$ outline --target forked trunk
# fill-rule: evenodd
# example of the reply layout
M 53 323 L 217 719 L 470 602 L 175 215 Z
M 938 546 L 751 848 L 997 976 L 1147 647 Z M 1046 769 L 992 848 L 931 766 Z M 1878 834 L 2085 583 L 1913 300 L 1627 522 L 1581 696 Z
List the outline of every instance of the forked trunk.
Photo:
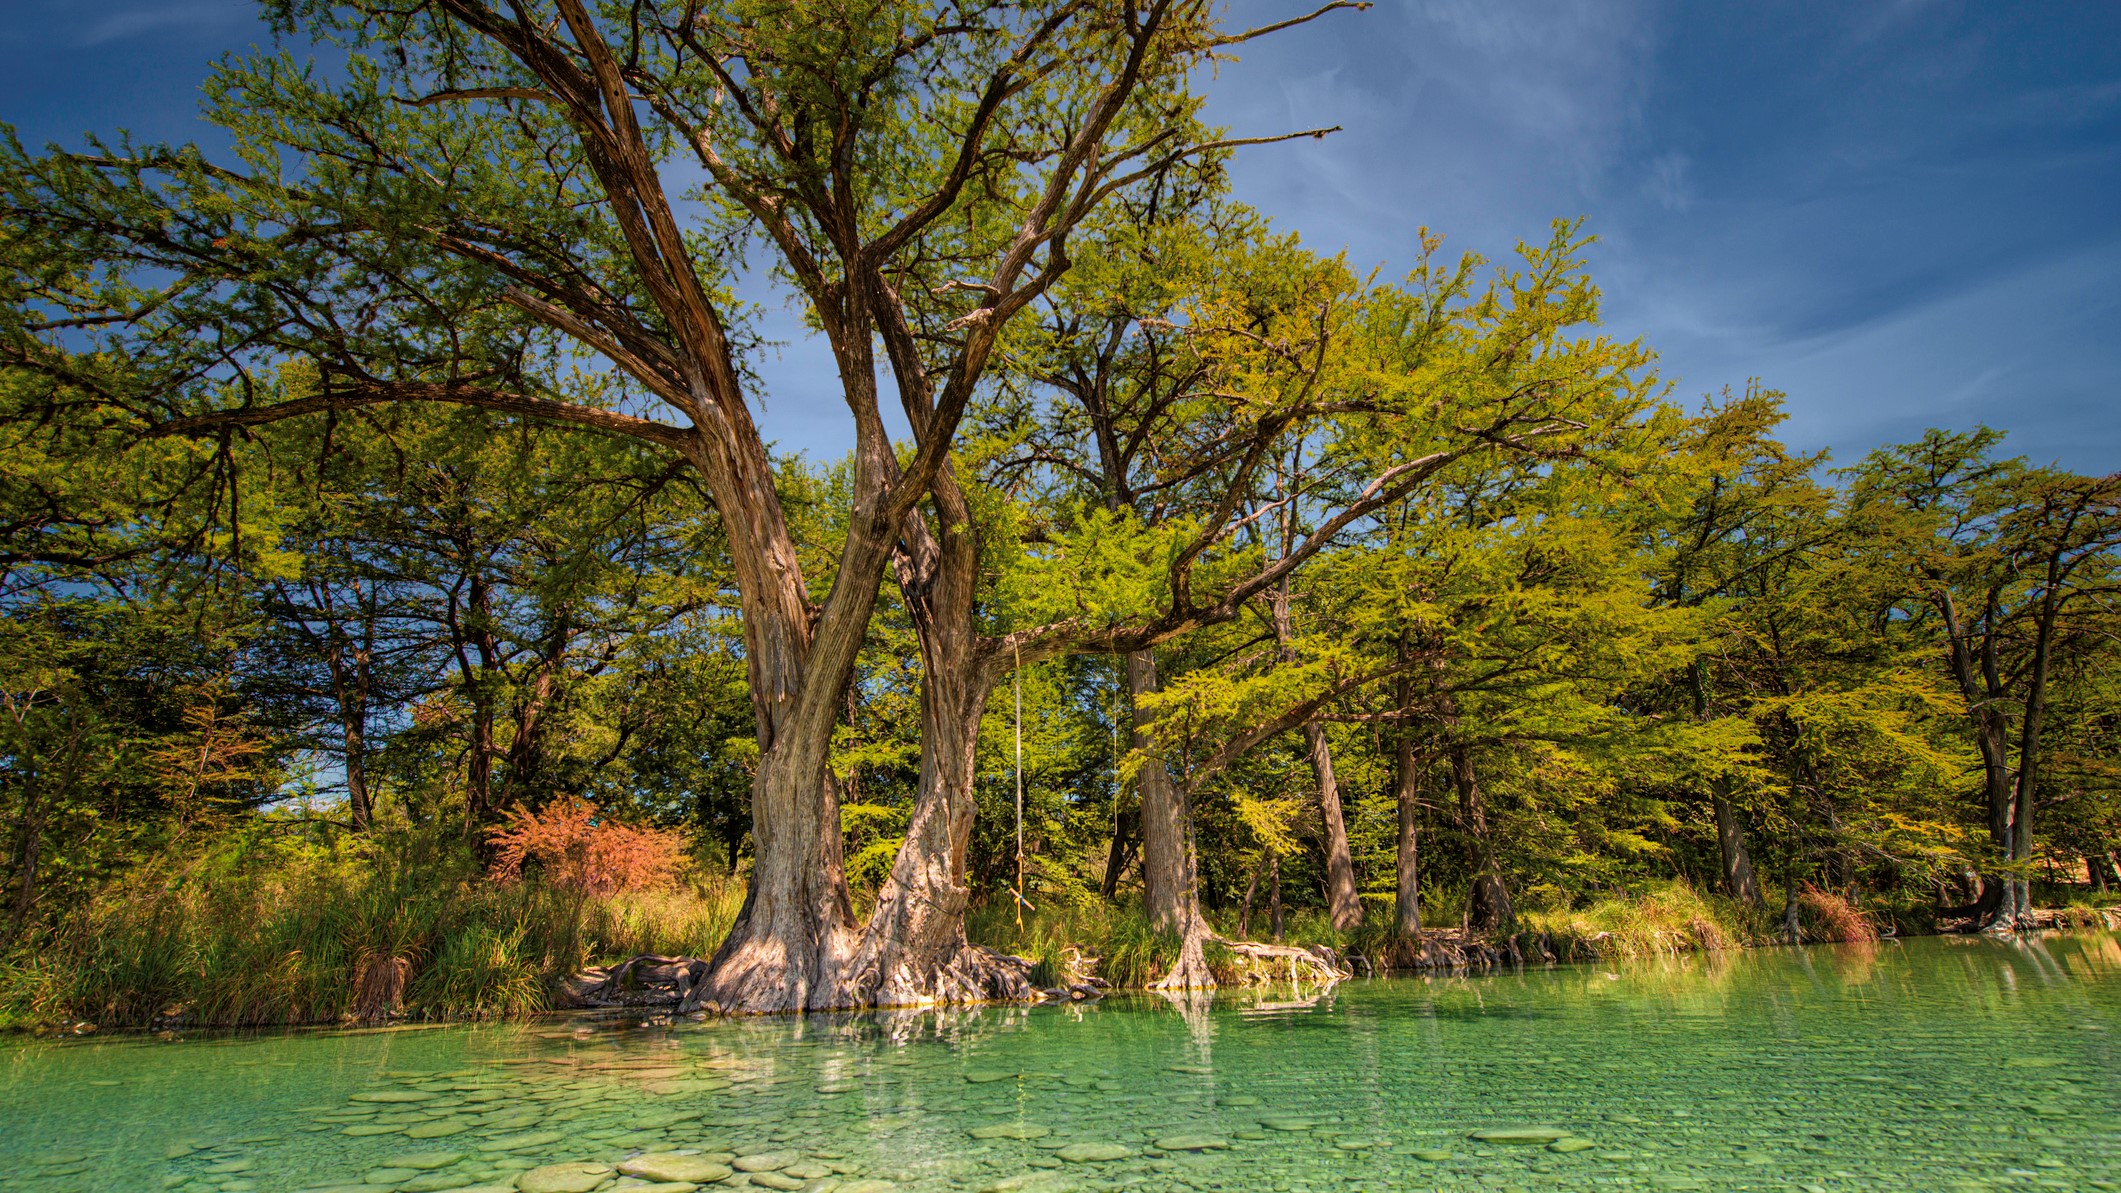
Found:
M 707 479 L 728 536 L 742 604 L 747 666 L 762 751 L 751 792 L 754 866 L 745 902 L 700 988 L 701 1004 L 727 1012 L 760 1013 L 850 1006 L 848 975 L 858 941 L 844 876 L 838 798 L 826 769 L 838 709 L 864 635 L 894 535 L 876 513 L 893 466 L 874 436 L 865 435 L 857 457 L 857 494 L 832 593 L 814 627 L 798 561 L 763 450 L 725 453 L 703 435 L 689 456 Z
M 968 533 L 959 532 L 939 545 L 915 516 L 907 521 L 896 567 L 922 656 L 920 785 L 906 834 L 861 940 L 845 996 L 851 1005 L 904 1006 L 1028 997 L 1036 994 L 1023 966 L 968 942 L 965 931 L 966 859 L 977 810 L 974 790 L 977 737 L 995 675 L 972 618 L 978 556 Z M 955 488 L 943 481 L 937 495 L 949 522 L 958 502 Z

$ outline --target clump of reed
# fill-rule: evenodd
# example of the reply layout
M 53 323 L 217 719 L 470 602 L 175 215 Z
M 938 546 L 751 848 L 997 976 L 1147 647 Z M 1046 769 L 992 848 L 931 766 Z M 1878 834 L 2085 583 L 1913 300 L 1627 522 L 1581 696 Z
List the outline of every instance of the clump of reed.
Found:
M 84 1021 L 107 1027 L 292 1025 L 341 1021 L 359 1012 L 386 1012 L 424 1019 L 520 1016 L 550 1007 L 555 978 L 642 952 L 705 955 L 721 941 L 740 906 L 741 890 L 715 882 L 690 882 L 671 889 L 595 895 L 530 879 L 500 887 L 489 881 L 467 856 L 443 852 L 409 864 L 402 855 L 420 850 L 369 849 L 272 853 L 238 865 L 165 874 L 144 867 L 112 882 L 24 947 L 0 971 L 0 1024 L 19 1026 Z
M 1806 883 L 1798 891 L 1799 928 L 1806 940 L 1825 942 L 1860 943 L 1876 941 L 1880 936 L 1879 929 L 1869 914 L 1859 909 L 1843 896 Z
M 1545 933 L 1555 952 L 1565 959 L 1643 957 L 1747 947 L 1767 942 L 1769 933 L 1761 910 L 1737 901 L 1704 893 L 1684 882 L 1662 883 L 1635 897 L 1611 896 L 1571 909 L 1526 912 L 1521 918 L 1525 930 Z

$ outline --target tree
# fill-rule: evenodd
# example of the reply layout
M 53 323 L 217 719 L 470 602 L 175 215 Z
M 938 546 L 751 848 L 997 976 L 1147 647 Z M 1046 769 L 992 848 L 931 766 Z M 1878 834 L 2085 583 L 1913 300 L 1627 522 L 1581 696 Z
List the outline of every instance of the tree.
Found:
M 1922 614 L 1935 619 L 1941 650 L 1981 757 L 1982 801 L 1999 871 L 1985 884 L 1979 908 L 1983 921 L 2006 930 L 2028 923 L 2034 818 L 2057 649 L 2073 640 L 2073 625 L 2083 616 L 2103 616 L 2114 585 L 2115 552 L 2121 536 L 2121 476 L 2086 477 L 1994 457 L 2000 435 L 1985 428 L 1963 434 L 1933 431 L 1914 444 L 1873 452 L 1852 475 L 1856 516 L 1865 519 Z
M 589 427 L 677 452 L 698 470 L 722 521 L 738 584 L 761 752 L 751 798 L 757 859 L 745 912 L 713 964 L 706 996 L 726 1009 L 771 1010 L 867 1003 L 900 967 L 856 960 L 863 936 L 848 911 L 827 758 L 834 720 L 895 541 L 908 535 L 914 567 L 926 567 L 917 505 L 941 477 L 943 555 L 950 546 L 948 455 L 1006 325 L 1067 271 L 1069 234 L 1121 190 L 1214 147 L 1194 134 L 1190 71 L 1218 48 L 1245 39 L 1217 31 L 1204 3 L 1161 0 L 1117 10 L 1067 3 L 901 6 L 888 14 L 797 6 L 666 4 L 594 11 L 579 0 L 500 10 L 474 0 L 334 5 L 286 0 L 270 7 L 280 31 L 334 40 L 347 56 L 341 84 L 280 56 L 230 62 L 209 83 L 209 115 L 232 135 L 243 169 L 208 162 L 197 150 L 121 145 L 35 157 L 10 144 L 3 188 L 19 305 L 7 356 L 15 367 L 93 387 L 113 366 L 58 350 L 57 337 L 83 328 L 127 362 L 109 394 L 135 426 L 163 435 L 215 435 L 304 413 L 397 401 L 450 402 Z M 744 388 L 744 331 L 727 292 L 743 252 L 765 248 L 830 347 L 857 436 L 851 492 L 835 574 L 820 596 L 807 583 Z M 881 342 L 916 442 L 903 463 L 885 439 L 876 344 Z M 315 386 L 273 401 L 257 379 L 290 358 L 317 362 Z M 701 202 L 686 207 L 670 185 L 680 164 L 701 179 Z M 649 403 L 678 416 L 666 423 L 627 411 Z M 585 387 L 574 366 L 604 369 Z M 916 832 L 908 848 L 940 847 Z

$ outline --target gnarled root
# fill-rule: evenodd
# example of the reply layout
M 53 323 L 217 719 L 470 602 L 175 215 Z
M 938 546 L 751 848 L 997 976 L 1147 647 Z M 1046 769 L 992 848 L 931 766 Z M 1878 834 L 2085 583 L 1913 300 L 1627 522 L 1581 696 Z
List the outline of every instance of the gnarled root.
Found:
M 1292 984 L 1308 982 L 1336 983 L 1353 977 L 1353 973 L 1332 950 L 1324 946 L 1297 947 L 1258 942 L 1217 938 L 1218 944 L 1253 963 L 1249 978 L 1255 982 L 1277 980 L 1285 975 Z
M 709 963 L 698 958 L 637 955 L 610 967 L 590 967 L 561 982 L 562 1001 L 566 1005 L 589 1007 L 673 1005 L 679 1014 L 698 1010 Z
M 1030 980 L 1032 960 L 968 942 L 926 974 L 907 968 L 879 975 L 868 1005 L 880 1007 L 902 1007 L 1004 1001 L 1036 1003 L 1049 996 Z

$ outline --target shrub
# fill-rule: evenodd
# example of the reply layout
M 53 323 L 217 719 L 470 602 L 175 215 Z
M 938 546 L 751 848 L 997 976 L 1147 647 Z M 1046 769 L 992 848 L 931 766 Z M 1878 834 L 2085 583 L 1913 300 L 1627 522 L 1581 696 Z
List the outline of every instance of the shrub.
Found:
M 504 823 L 487 831 L 496 852 L 489 875 L 502 886 L 521 879 L 526 865 L 534 866 L 547 884 L 602 897 L 623 891 L 660 889 L 672 885 L 683 864 L 685 853 L 683 838 L 676 832 L 622 825 L 599 816 L 597 806 L 576 796 L 562 796 L 535 813 L 519 804 L 506 814 Z

